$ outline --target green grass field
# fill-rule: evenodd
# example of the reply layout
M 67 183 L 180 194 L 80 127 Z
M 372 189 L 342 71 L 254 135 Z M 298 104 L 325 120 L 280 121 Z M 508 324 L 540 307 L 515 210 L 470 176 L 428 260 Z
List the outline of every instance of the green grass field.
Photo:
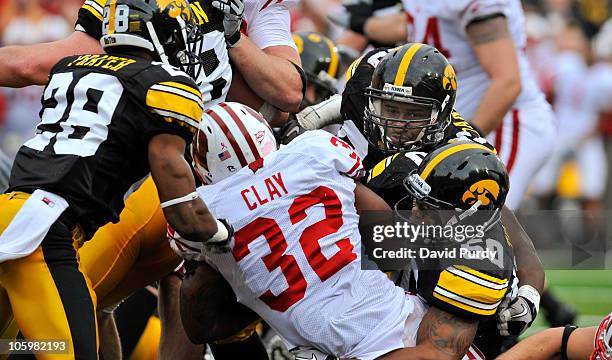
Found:
M 552 270 L 546 272 L 549 285 L 555 294 L 564 301 L 573 305 L 579 313 L 577 325 L 582 326 L 589 326 L 598 325 L 603 317 L 612 311 L 612 270 Z M 537 320 L 532 326 L 527 333 L 528 335 L 548 327 L 544 320 L 543 313 L 540 313 Z

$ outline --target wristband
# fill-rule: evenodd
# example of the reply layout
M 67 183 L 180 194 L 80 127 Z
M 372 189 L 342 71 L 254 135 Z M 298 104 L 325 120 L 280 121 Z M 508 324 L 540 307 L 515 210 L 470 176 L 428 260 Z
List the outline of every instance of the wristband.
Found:
M 210 239 L 205 242 L 208 243 L 213 243 L 224 242 L 228 239 L 229 233 L 229 232 L 225 224 L 218 219 L 215 219 L 217 226 L 217 231 Z
M 570 335 L 571 335 L 573 331 L 577 329 L 577 326 L 571 325 L 566 325 L 563 333 L 561 347 L 561 359 L 564 360 L 568 360 L 567 351 L 567 347 Z
M 191 193 L 182 197 L 169 200 L 162 203 L 160 205 L 162 209 L 175 205 L 186 202 L 192 201 L 198 198 L 199 197 L 198 193 L 195 191 Z

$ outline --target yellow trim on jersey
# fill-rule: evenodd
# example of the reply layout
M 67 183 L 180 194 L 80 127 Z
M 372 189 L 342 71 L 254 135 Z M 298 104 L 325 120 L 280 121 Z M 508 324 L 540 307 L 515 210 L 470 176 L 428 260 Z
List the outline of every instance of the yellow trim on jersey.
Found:
M 82 8 L 89 11 L 91 14 L 95 16 L 98 20 L 103 21 L 103 17 L 96 9 L 89 5 L 83 5 Z
M 168 111 L 169 112 L 168 116 L 175 118 L 181 122 L 185 122 L 195 128 L 200 121 L 203 111 L 201 104 L 194 100 L 183 96 L 179 94 L 156 90 L 150 88 L 147 93 L 146 98 L 146 105 L 155 110 L 163 110 L 165 115 Z M 185 121 L 184 118 L 192 119 L 192 121 Z M 179 116 L 172 116 L 173 113 Z M 197 94 L 201 97 L 200 93 Z
M 345 76 L 346 80 L 347 83 L 354 74 L 356 68 L 363 58 L 363 56 L 357 58 L 348 68 Z
M 455 268 L 468 273 L 481 279 L 487 281 L 500 285 L 507 283 L 508 279 L 500 279 L 489 275 L 468 267 L 464 265 L 456 265 Z
M 104 7 L 106 3 L 106 0 L 90 0 L 95 2 L 102 7 Z
M 324 38 L 324 39 L 327 44 L 330 51 L 331 58 L 330 65 L 329 65 L 327 73 L 334 79 L 337 74 L 339 61 L 339 57 L 337 48 L 336 47 L 329 38 L 325 37 Z
M 170 82 L 164 82 L 158 83 L 161 85 L 173 87 L 183 90 L 187 91 L 201 98 L 202 97 L 201 92 L 197 89 L 187 85 L 181 83 L 169 81 Z
M 500 301 L 504 296 L 507 290 L 507 280 L 506 282 L 506 286 L 499 289 L 493 289 L 452 273 L 447 270 L 441 272 L 437 285 L 444 290 L 458 295 L 459 296 L 477 303 L 481 305 L 491 305 Z
M 404 55 L 401 62 L 399 67 L 395 78 L 394 85 L 399 86 L 403 86 L 408 69 L 411 61 L 420 48 L 424 46 L 424 44 L 412 44 L 408 49 Z
M 457 301 L 445 296 L 441 295 L 437 293 L 433 293 L 433 296 L 438 299 L 449 304 L 466 311 L 472 313 L 480 315 L 487 316 L 495 314 L 498 308 L 492 309 L 482 309 L 465 304 Z
M 368 182 L 372 179 L 380 175 L 390 164 L 399 154 L 400 153 L 397 153 L 393 155 L 386 158 L 382 160 L 376 165 L 374 167 L 371 171 L 370 175 L 368 179 Z
M 110 0 L 109 5 L 109 27 L 108 34 L 114 34 L 115 32 L 115 21 L 116 5 L 116 1 L 118 0 Z
M 463 150 L 476 149 L 486 150 L 487 151 L 493 153 L 490 149 L 482 145 L 475 143 L 471 143 L 469 144 L 464 144 L 452 147 L 443 151 L 431 160 L 420 175 L 423 180 L 426 180 L 435 167 L 443 160 L 448 157 Z

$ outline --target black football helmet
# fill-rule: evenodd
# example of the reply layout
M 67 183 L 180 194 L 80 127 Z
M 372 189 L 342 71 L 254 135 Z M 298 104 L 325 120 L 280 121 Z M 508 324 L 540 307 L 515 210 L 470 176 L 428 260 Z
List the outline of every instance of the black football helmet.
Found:
M 109 0 L 104 9 L 104 14 L 101 44 L 105 51 L 110 53 L 121 47 L 137 47 L 157 54 L 162 62 L 180 68 L 185 71 L 190 72 L 195 64 L 199 61 L 197 56 L 188 50 L 188 43 L 194 42 L 200 39 L 202 35 L 187 0 Z
M 483 145 L 472 142 L 461 141 L 448 144 L 437 149 L 427 155 L 417 169 L 404 179 L 404 186 L 415 201 L 420 209 L 437 211 L 442 210 L 450 210 L 451 215 L 446 225 L 462 224 L 483 225 L 488 229 L 499 221 L 509 188 L 509 180 L 505 165 L 493 151 Z
M 418 43 L 409 43 L 393 50 L 382 59 L 375 68 L 371 84 L 364 92 L 367 101 L 364 117 L 364 129 L 366 137 L 373 146 L 388 154 L 403 150 L 417 150 L 426 145 L 436 145 L 442 140 L 444 131 L 450 122 L 450 116 L 455 102 L 457 85 L 455 71 L 446 58 L 435 47 Z
M 304 71 L 305 71 L 309 85 L 314 85 L 315 97 L 312 101 L 304 101 L 301 106 L 304 107 L 318 103 L 337 93 L 338 80 L 339 76 L 340 56 L 336 45 L 326 36 L 316 32 L 297 32 L 292 35 L 298 50 Z

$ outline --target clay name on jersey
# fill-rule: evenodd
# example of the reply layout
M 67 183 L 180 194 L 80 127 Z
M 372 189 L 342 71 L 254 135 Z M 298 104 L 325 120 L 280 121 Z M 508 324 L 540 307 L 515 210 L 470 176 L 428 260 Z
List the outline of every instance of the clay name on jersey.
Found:
M 249 210 L 253 211 L 259 206 L 264 205 L 269 202 L 280 198 L 288 193 L 283 181 L 281 171 L 269 177 L 264 179 L 263 183 L 258 184 L 257 186 L 253 185 L 247 188 L 243 189 L 240 193 Z

